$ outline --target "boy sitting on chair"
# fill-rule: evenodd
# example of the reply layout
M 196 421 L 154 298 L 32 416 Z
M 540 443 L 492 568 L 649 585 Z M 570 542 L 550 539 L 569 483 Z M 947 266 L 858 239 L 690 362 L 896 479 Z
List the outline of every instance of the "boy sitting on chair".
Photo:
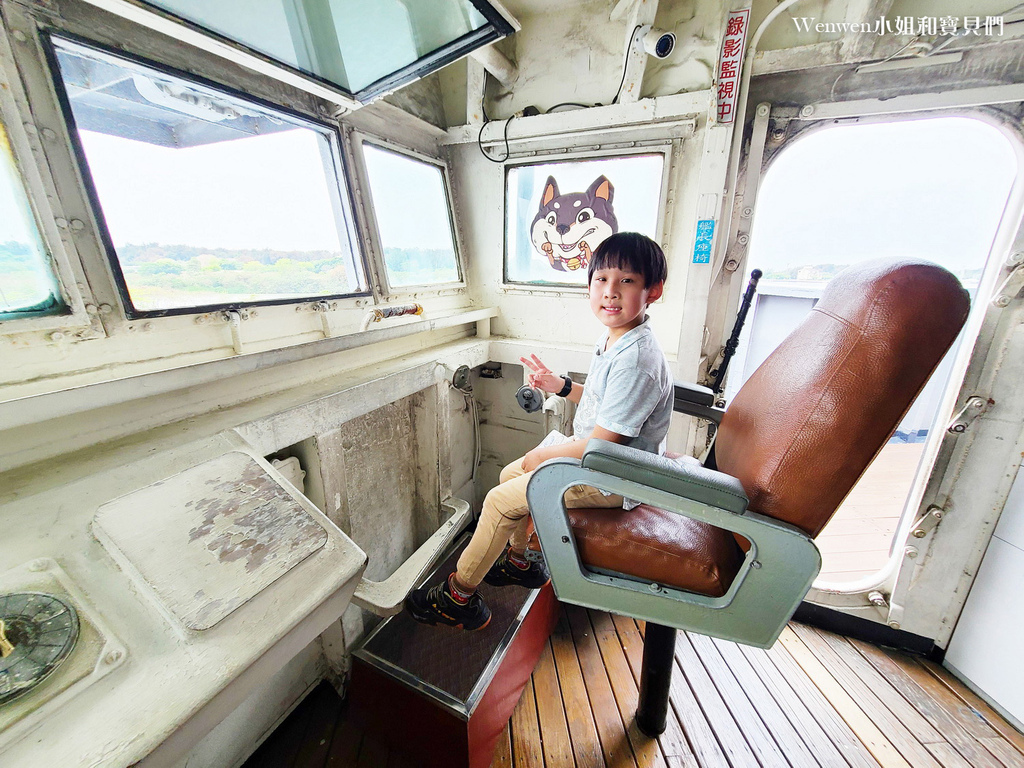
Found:
M 481 580 L 497 587 L 512 584 L 539 589 L 551 580 L 543 564 L 525 559 L 529 513 L 526 490 L 533 471 L 542 463 L 557 456 L 581 459 L 589 438 L 599 438 L 659 454 L 663 452 L 673 406 L 673 383 L 668 363 L 647 321 L 646 307 L 661 297 L 668 269 L 662 249 L 650 239 L 638 233 L 623 232 L 610 236 L 594 251 L 588 273 L 590 308 L 606 330 L 596 345 L 585 386 L 551 372 L 535 355 L 520 360 L 530 369 L 529 385 L 579 403 L 573 424 L 576 438 L 557 445 L 540 445 L 502 469 L 500 483 L 487 494 L 475 532 L 458 561 L 456 570 L 442 583 L 412 591 L 404 603 L 415 620 L 429 624 L 444 624 L 467 630 L 483 629 L 489 621 L 492 613 L 476 591 Z M 574 486 L 565 493 L 566 507 L 623 507 L 623 498 L 587 486 Z

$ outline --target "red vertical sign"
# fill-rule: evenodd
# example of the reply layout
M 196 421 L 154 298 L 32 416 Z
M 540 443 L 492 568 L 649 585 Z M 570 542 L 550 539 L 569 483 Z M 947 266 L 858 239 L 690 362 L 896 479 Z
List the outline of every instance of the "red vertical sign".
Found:
M 717 74 L 717 119 L 719 123 L 726 124 L 734 122 L 741 77 L 742 62 L 749 21 L 749 9 L 729 13 L 721 51 L 719 66 Z

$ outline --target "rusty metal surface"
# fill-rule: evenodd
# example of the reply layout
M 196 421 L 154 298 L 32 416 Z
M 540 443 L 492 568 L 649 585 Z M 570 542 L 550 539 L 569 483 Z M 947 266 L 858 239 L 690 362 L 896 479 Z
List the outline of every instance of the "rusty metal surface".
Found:
M 233 451 L 101 505 L 94 520 L 94 531 L 114 557 L 131 573 L 137 574 L 155 593 L 161 605 L 190 630 L 204 630 L 213 626 L 327 543 L 327 531 L 259 464 L 247 454 Z

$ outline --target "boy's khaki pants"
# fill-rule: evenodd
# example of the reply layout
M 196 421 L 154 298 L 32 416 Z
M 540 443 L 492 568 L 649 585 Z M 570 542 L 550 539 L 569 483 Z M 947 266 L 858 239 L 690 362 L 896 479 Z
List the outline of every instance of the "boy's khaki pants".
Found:
M 527 531 L 530 518 L 526 492 L 528 483 L 534 472 L 524 472 L 522 465 L 523 456 L 506 466 L 500 473 L 500 484 L 491 489 L 485 499 L 475 533 L 458 561 L 457 574 L 459 582 L 468 587 L 476 587 L 508 544 L 517 552 L 525 551 L 527 544 Z M 606 496 L 594 487 L 576 485 L 567 490 L 564 499 L 567 507 L 622 507 L 622 497 L 618 495 Z

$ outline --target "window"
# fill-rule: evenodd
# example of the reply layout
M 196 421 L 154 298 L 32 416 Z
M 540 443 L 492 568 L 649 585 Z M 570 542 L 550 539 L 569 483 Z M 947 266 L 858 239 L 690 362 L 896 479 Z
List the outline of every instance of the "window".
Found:
M 313 3 L 299 3 L 280 0 L 222 0 L 213 3 L 194 0 L 148 0 L 148 4 L 239 43 L 290 68 L 328 82 L 363 101 L 421 77 L 472 50 L 512 32 L 512 28 L 489 4 L 480 0 L 373 0 L 329 0 Z
M 1007 137 L 988 123 L 965 117 L 941 117 L 833 126 L 812 132 L 782 149 L 763 177 L 751 234 L 749 265 L 763 270 L 756 299 L 738 347 L 726 391 L 727 400 L 814 306 L 829 279 L 848 265 L 880 258 L 922 257 L 948 268 L 974 297 L 1018 171 L 1017 154 Z M 954 375 L 955 345 L 904 417 L 894 434 L 816 540 L 824 556 L 820 578 L 830 582 L 847 582 L 870 577 L 888 561 L 895 534 L 904 533 L 918 509 L 922 487 L 914 478 L 927 478 L 948 413 L 940 413 L 947 386 L 960 386 Z
M 505 277 L 507 282 L 537 284 L 585 286 L 590 255 L 605 238 L 618 231 L 636 231 L 657 239 L 661 212 L 664 154 L 657 153 L 574 161 L 553 162 L 510 167 L 506 175 Z
M 227 94 L 202 84 L 54 36 L 51 43 L 106 234 L 114 268 L 129 316 L 159 315 L 257 303 L 274 303 L 365 292 L 366 283 L 354 236 L 348 196 L 343 180 L 337 134 L 333 130 L 276 109 Z
M 460 278 L 452 223 L 443 173 L 441 167 L 364 142 L 363 152 L 380 242 L 390 287 L 459 282 Z
M 24 185 L 18 171 L 5 127 L 0 121 L 0 320 L 56 314 L 66 309 L 59 292 L 50 259 L 44 246 L 30 206 Z

